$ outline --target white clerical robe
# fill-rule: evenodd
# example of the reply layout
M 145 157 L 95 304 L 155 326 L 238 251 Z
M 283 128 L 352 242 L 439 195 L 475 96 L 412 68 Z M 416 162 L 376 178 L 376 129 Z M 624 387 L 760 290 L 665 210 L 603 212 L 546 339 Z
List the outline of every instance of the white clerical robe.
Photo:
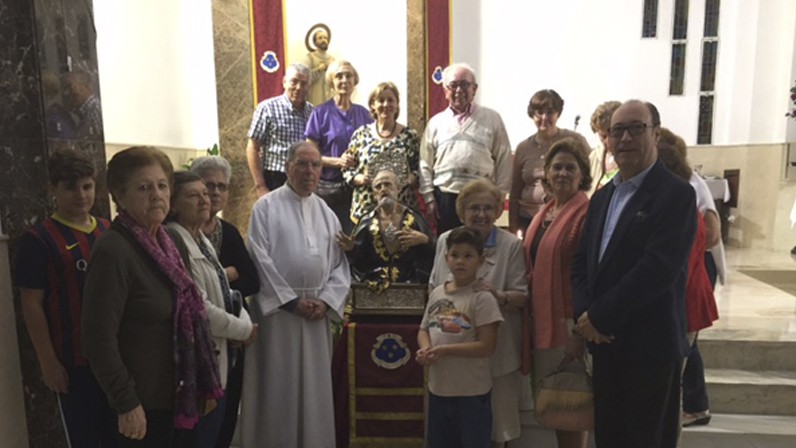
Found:
M 241 416 L 241 448 L 277 448 L 292 447 L 323 448 L 335 446 L 334 411 L 331 378 L 332 341 L 330 330 L 330 319 L 340 320 L 343 316 L 345 301 L 350 285 L 350 271 L 345 255 L 337 246 L 335 236 L 341 227 L 337 218 L 317 195 L 302 198 L 286 185 L 260 198 L 254 205 L 249 228 L 249 249 L 260 276 L 260 291 L 251 303 L 251 319 L 259 324 L 257 341 L 246 350 Z M 310 321 L 278 307 L 296 298 L 317 298 L 328 304 L 327 318 L 316 321 Z

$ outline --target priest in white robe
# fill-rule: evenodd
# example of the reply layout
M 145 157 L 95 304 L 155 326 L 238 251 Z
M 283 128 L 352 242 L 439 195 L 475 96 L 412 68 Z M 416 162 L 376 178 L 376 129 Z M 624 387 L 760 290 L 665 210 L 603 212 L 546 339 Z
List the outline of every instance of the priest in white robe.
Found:
M 299 141 L 288 149 L 287 184 L 260 198 L 254 205 L 249 228 L 249 250 L 258 270 L 261 287 L 251 304 L 251 318 L 259 324 L 257 341 L 247 349 L 242 398 L 241 421 L 241 448 L 320 448 L 335 447 L 334 411 L 331 372 L 332 344 L 330 321 L 342 319 L 346 298 L 350 285 L 350 271 L 345 255 L 337 246 L 335 236 L 341 229 L 338 219 L 321 198 L 314 194 L 321 171 L 321 156 L 314 144 Z

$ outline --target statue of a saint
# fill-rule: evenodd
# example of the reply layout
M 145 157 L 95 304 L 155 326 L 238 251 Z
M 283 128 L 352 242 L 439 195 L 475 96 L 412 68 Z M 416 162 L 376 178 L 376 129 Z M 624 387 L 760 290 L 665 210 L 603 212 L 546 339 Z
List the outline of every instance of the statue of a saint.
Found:
M 305 44 L 309 52 L 303 63 L 310 68 L 310 88 L 308 96 L 308 101 L 317 106 L 328 100 L 332 97 L 332 92 L 326 80 L 325 75 L 327 67 L 334 61 L 334 57 L 327 53 L 329 43 L 331 38 L 331 34 L 328 26 L 324 24 L 320 23 L 310 28 L 305 37 Z

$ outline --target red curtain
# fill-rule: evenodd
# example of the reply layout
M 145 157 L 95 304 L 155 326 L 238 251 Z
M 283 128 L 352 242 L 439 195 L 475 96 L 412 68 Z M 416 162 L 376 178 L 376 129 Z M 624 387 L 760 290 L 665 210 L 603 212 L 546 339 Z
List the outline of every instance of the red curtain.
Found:
M 283 90 L 282 83 L 285 67 L 284 23 L 283 18 L 282 0 L 250 0 L 250 13 L 252 41 L 252 52 L 254 95 L 255 104 L 265 99 L 279 95 Z
M 426 61 L 429 72 L 426 77 L 427 91 L 427 119 L 448 107 L 442 86 L 442 70 L 451 63 L 451 28 L 450 24 L 451 0 L 428 0 L 426 14 Z

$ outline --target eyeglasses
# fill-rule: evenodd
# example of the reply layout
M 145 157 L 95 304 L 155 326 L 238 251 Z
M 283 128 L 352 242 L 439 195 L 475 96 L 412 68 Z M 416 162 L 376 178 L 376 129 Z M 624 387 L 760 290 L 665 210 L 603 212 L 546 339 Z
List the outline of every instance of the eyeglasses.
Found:
M 533 115 L 537 118 L 541 118 L 545 115 L 549 117 L 554 115 L 558 113 L 559 112 L 553 109 L 545 109 L 543 110 L 537 110 L 533 111 Z
M 479 213 L 487 214 L 490 213 L 494 213 L 497 208 L 493 205 L 470 205 L 465 209 L 469 212 L 474 214 Z
M 220 182 L 219 183 L 211 182 L 206 182 L 206 188 L 210 191 L 216 190 L 223 193 L 227 191 L 229 187 L 229 184 Z
M 629 132 L 630 136 L 635 137 L 641 135 L 646 129 L 655 127 L 656 126 L 644 123 L 638 123 L 625 126 L 613 126 L 608 129 L 608 137 L 615 139 L 620 139 L 624 136 L 625 132 Z
M 292 162 L 292 164 L 301 169 L 306 169 L 311 167 L 313 169 L 319 169 L 323 166 L 321 161 L 312 161 L 312 162 L 304 160 L 299 160 L 301 161 Z
M 455 81 L 451 82 L 446 85 L 447 89 L 451 91 L 455 91 L 457 88 L 461 88 L 462 90 L 466 90 L 474 84 L 468 81 Z

